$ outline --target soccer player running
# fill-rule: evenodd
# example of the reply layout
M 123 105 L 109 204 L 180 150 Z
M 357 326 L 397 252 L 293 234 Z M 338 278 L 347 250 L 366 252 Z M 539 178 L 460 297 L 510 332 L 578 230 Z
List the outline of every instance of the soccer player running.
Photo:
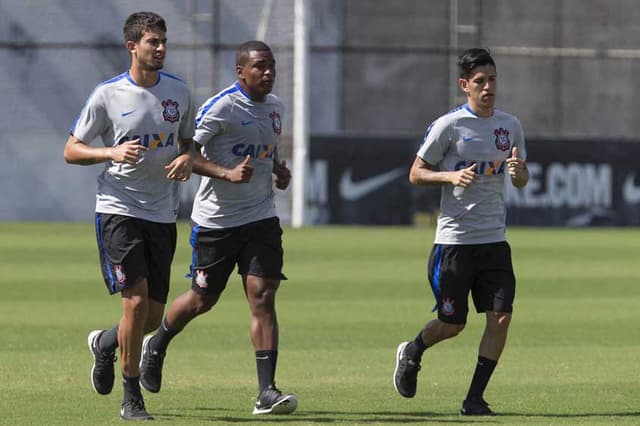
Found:
M 139 383 L 139 363 L 144 334 L 157 328 L 161 321 L 169 290 L 170 268 L 176 245 L 176 222 L 179 200 L 179 182 L 189 179 L 192 170 L 195 111 L 186 84 L 172 75 L 161 72 L 166 56 L 166 25 L 163 17 L 151 12 L 139 12 L 128 16 L 124 26 L 124 39 L 131 61 L 130 70 L 101 84 L 93 91 L 72 128 L 64 149 L 64 157 L 67 163 L 83 165 L 105 163 L 105 167 L 98 179 L 95 221 L 97 239 L 104 281 L 110 294 L 121 293 L 123 315 L 118 324 L 108 330 L 94 330 L 88 336 L 89 348 L 94 358 L 91 377 L 93 387 L 100 394 L 109 394 L 113 388 L 115 352 L 119 345 L 124 392 L 120 416 L 126 420 L 144 420 L 153 418 L 146 410 Z M 100 135 L 105 147 L 93 147 L 88 145 Z
M 291 175 L 284 161 L 280 162 L 277 155 L 277 146 L 282 127 L 283 103 L 271 92 L 275 82 L 276 72 L 274 55 L 269 47 L 261 41 L 250 41 L 241 45 L 236 52 L 236 82 L 209 99 L 200 107 L 196 119 L 195 149 L 203 153 L 195 158 L 193 170 L 204 177 L 195 198 L 192 215 L 193 226 L 191 240 L 193 248 L 191 289 L 177 298 L 170 306 L 164 319 L 155 336 L 144 337 L 141 385 L 150 392 L 158 392 L 161 386 L 162 368 L 168 344 L 194 318 L 210 310 L 218 301 L 237 263 L 251 314 L 250 336 L 254 346 L 259 388 L 253 414 L 287 414 L 296 410 L 297 400 L 294 395 L 284 394 L 275 387 L 275 374 L 278 351 L 278 325 L 275 308 L 275 296 L 281 280 L 286 278 L 282 273 L 283 260 L 282 231 L 275 209 L 272 174 L 276 175 L 275 186 L 282 191 L 288 187 Z
M 434 242 L 428 264 L 428 277 L 436 300 L 437 318 L 429 321 L 412 341 L 398 345 L 393 381 L 396 391 L 405 398 L 412 398 L 416 394 L 417 376 L 424 351 L 441 341 L 456 336 L 464 329 L 468 312 L 468 296 L 471 292 L 476 311 L 486 314 L 486 326 L 480 342 L 478 360 L 470 387 L 461 409 L 462 415 L 493 415 L 483 394 L 505 345 L 515 292 L 515 282 L 510 251 L 505 235 L 504 174 L 508 174 L 514 186 L 520 188 L 526 185 L 529 177 L 525 161 L 526 153 L 523 131 L 517 118 L 494 108 L 497 85 L 497 75 L 494 61 L 487 50 L 474 48 L 464 52 L 458 59 L 459 75 L 458 84 L 467 97 L 467 103 L 440 117 L 429 126 L 411 169 L 409 179 L 413 185 L 441 185 L 441 209 Z

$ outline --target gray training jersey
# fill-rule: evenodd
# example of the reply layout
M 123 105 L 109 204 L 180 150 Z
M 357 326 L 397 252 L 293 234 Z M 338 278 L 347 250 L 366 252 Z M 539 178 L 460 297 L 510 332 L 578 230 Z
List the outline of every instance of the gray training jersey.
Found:
M 441 191 L 440 213 L 435 239 L 436 244 L 479 244 L 505 241 L 505 228 L 506 210 L 504 202 L 504 179 L 508 176 L 505 160 L 511 156 L 512 147 L 517 147 L 519 158 L 526 159 L 526 151 L 523 131 L 519 120 L 511 115 L 495 109 L 493 116 L 485 118 L 478 116 L 465 104 L 440 117 L 427 128 L 423 144 L 416 154 L 439 171 L 456 171 L 477 164 L 476 173 L 480 179 L 466 188 L 456 187 L 450 184 L 443 184 Z
M 177 217 L 179 202 L 179 183 L 167 178 L 168 171 L 164 168 L 179 155 L 179 139 L 192 139 L 194 134 L 194 110 L 188 88 L 183 81 L 169 74 L 160 72 L 158 81 L 153 87 L 145 88 L 137 85 L 126 72 L 99 85 L 90 96 L 79 117 L 71 128 L 69 132 L 85 143 L 90 143 L 100 135 L 105 146 L 110 147 L 139 138 L 140 144 L 149 148 L 139 162 L 134 165 L 109 161 L 105 163 L 105 168 L 98 178 L 98 190 L 96 198 L 96 212 L 129 216 L 162 223 L 173 223 Z
M 196 118 L 196 132 L 194 140 L 203 146 L 202 155 L 207 159 L 226 168 L 232 169 L 250 155 L 250 165 L 254 167 L 254 174 L 248 183 L 232 183 L 216 178 L 203 177 L 194 201 L 192 220 L 200 226 L 216 229 L 233 227 L 276 216 L 272 173 L 274 161 L 277 157 L 277 146 L 282 127 L 283 103 L 274 95 L 268 94 L 264 102 L 253 102 L 237 82 L 206 101 L 199 109 Z

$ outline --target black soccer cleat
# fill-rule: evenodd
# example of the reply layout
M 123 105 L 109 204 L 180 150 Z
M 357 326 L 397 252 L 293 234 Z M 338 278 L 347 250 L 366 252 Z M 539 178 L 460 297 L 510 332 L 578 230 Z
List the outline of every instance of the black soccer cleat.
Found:
M 114 364 L 116 360 L 115 351 L 111 352 L 103 351 L 99 349 L 98 342 L 105 330 L 95 330 L 89 333 L 87 341 L 89 348 L 94 359 L 94 362 L 91 371 L 91 382 L 94 389 L 98 394 L 107 395 L 112 391 L 114 384 Z
M 411 359 L 406 355 L 405 350 L 409 342 L 403 342 L 397 347 L 396 364 L 394 372 L 393 383 L 396 390 L 400 395 L 406 398 L 411 398 L 415 396 L 417 387 L 417 375 L 421 368 L 419 363 Z
M 266 389 L 263 390 L 257 398 L 253 413 L 254 415 L 265 414 L 288 414 L 293 412 L 297 407 L 297 398 L 291 394 L 284 394 L 273 385 L 269 385 Z
M 462 415 L 479 416 L 494 416 L 495 414 L 489 407 L 489 405 L 483 398 L 479 397 L 473 397 L 465 400 L 462 405 L 460 412 Z
M 142 354 L 140 362 L 140 384 L 148 391 L 154 393 L 159 392 L 161 387 L 163 362 L 166 354 L 158 351 L 154 350 L 150 347 L 150 342 L 154 335 L 147 335 L 143 341 Z
M 121 408 L 120 417 L 124 420 L 154 420 L 154 417 L 147 412 L 145 406 L 144 402 L 142 398 L 134 398 L 123 401 Z

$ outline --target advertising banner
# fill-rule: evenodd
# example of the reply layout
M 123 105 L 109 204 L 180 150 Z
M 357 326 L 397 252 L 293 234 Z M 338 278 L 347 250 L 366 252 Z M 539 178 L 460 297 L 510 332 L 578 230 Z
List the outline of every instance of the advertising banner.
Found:
M 586 226 L 639 226 L 640 221 L 640 143 L 626 141 L 554 140 L 527 139 L 527 146 L 530 181 L 524 189 L 515 189 L 508 181 L 505 186 L 505 199 L 507 207 L 507 223 L 512 225 L 577 227 Z M 339 224 L 390 225 L 413 224 L 417 214 L 437 214 L 439 203 L 439 188 L 415 187 L 408 182 L 408 174 L 421 140 L 417 138 L 370 138 L 340 137 L 313 137 L 310 144 L 310 168 L 306 195 L 312 224 Z
M 527 145 L 530 180 L 527 186 L 517 191 L 511 185 L 507 185 L 506 198 L 508 209 L 508 223 L 516 225 L 539 226 L 640 226 L 640 164 L 637 159 L 640 155 L 640 144 L 627 141 L 592 141 L 578 140 L 572 141 L 528 140 Z
M 308 180 L 306 196 L 311 224 L 407 225 L 413 223 L 412 185 L 408 182 L 408 174 L 420 141 L 403 138 L 322 137 L 315 137 L 310 140 Z

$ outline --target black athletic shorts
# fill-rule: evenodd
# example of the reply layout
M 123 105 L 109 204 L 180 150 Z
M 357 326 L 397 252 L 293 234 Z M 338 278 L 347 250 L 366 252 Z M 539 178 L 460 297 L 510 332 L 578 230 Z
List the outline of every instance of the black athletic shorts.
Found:
M 175 223 L 158 223 L 127 216 L 112 214 L 96 213 L 95 220 L 97 241 L 100 255 L 100 260 L 103 277 L 108 290 L 112 294 L 119 292 L 143 278 L 147 278 L 149 297 L 161 303 L 166 303 L 169 290 L 171 264 L 175 253 L 177 233 Z
M 444 322 L 454 324 L 465 324 L 468 312 L 468 296 L 470 292 L 477 312 L 480 313 L 488 311 L 512 313 L 515 294 L 515 277 L 513 271 L 510 246 L 507 241 L 494 243 L 473 245 L 450 245 L 434 244 L 429 258 L 428 271 L 428 277 L 436 300 L 439 319 Z
M 202 295 L 220 295 L 225 288 L 230 275 L 237 263 L 239 274 L 243 275 L 247 274 L 267 278 L 279 280 L 287 280 L 282 273 L 283 262 L 282 231 L 278 217 L 274 217 L 236 227 L 221 229 L 212 229 L 193 224 L 191 236 L 191 243 L 193 250 L 191 269 L 192 289 Z

